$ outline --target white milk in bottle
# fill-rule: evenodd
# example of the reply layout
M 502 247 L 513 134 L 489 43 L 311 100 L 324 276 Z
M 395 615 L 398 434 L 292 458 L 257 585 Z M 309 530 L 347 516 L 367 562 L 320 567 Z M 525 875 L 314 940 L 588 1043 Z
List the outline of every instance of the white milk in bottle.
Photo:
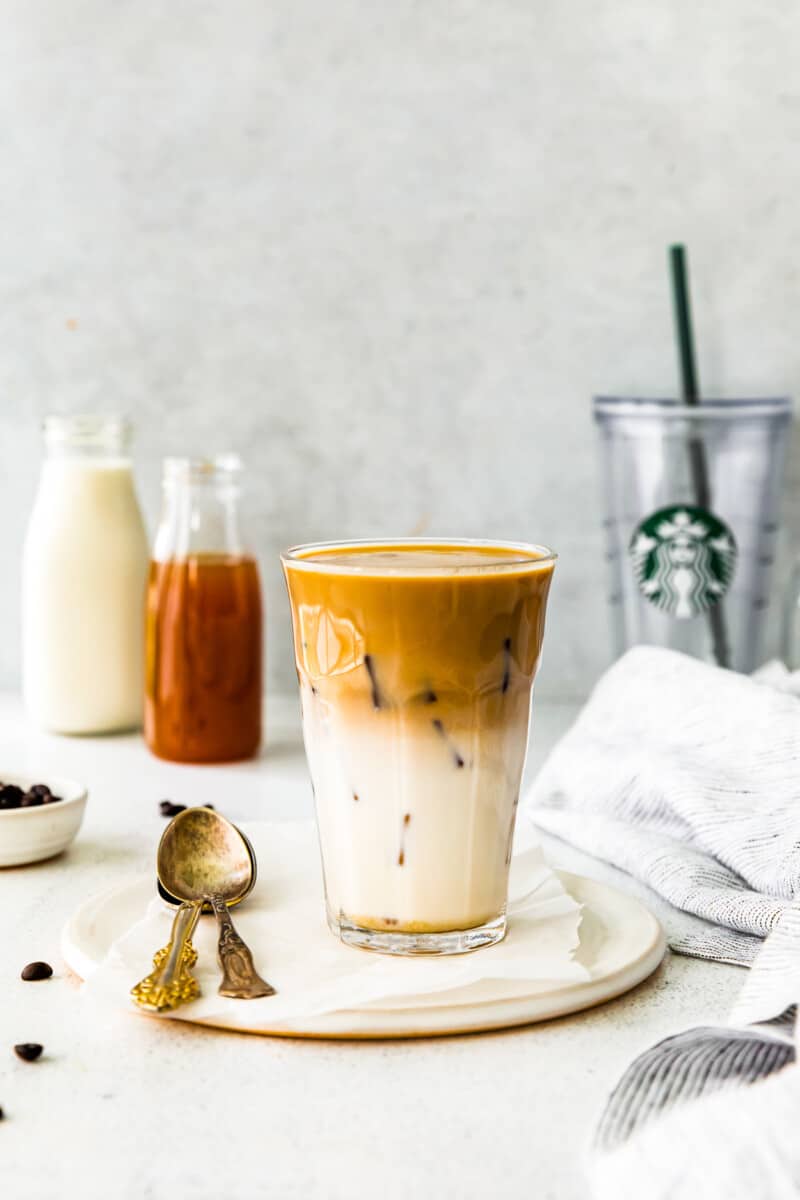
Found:
M 130 424 L 119 417 L 49 416 L 44 425 L 46 455 L 26 537 L 23 559 L 22 614 L 23 695 L 30 715 L 44 729 L 70 734 L 100 733 L 137 727 L 141 723 L 143 700 L 143 608 L 148 562 L 148 540 L 137 500 L 128 450 L 131 436 Z

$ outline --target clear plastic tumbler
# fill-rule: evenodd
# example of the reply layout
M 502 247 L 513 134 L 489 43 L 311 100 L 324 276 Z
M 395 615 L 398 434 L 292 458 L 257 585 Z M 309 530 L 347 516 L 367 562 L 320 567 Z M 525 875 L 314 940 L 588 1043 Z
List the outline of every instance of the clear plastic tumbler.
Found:
M 787 433 L 791 417 L 790 398 L 708 401 L 690 408 L 675 399 L 659 400 L 596 396 L 593 407 L 602 445 L 607 553 L 611 576 L 610 601 L 615 653 L 642 642 L 668 647 L 747 673 L 759 665 L 765 613 L 769 603 Z

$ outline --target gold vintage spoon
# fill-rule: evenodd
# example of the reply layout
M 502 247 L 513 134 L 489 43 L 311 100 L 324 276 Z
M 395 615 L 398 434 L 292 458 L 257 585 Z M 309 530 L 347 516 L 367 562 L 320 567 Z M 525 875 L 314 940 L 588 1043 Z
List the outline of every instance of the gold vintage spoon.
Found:
M 236 998 L 256 998 L 273 995 L 276 990 L 255 971 L 250 950 L 235 929 L 227 907 L 240 903 L 253 890 L 257 875 L 255 854 L 249 841 L 239 829 L 216 811 L 205 808 L 188 809 L 175 819 L 162 838 L 157 859 L 159 888 L 172 903 L 202 901 L 203 910 L 215 912 L 219 929 L 218 960 L 224 975 L 218 994 Z M 206 855 L 198 854 L 198 843 L 209 847 Z
M 219 994 L 241 998 L 256 998 L 274 994 L 274 990 L 255 970 L 250 950 L 235 930 L 227 906 L 241 902 L 252 889 L 256 878 L 255 856 L 249 842 L 235 826 L 213 810 L 194 807 L 176 816 L 161 836 L 157 857 L 158 889 L 169 902 L 178 904 L 169 945 L 154 956 L 154 971 L 132 989 L 132 998 L 141 1006 L 158 1012 L 173 1009 L 199 995 L 199 986 L 191 971 L 197 956 L 191 944 L 191 936 L 201 909 L 210 907 L 216 915 L 219 927 L 218 958 L 223 974 Z

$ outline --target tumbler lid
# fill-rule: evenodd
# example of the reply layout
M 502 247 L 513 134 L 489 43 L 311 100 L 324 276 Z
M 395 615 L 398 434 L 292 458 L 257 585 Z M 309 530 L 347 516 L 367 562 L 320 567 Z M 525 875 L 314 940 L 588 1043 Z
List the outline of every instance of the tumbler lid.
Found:
M 593 398 L 593 411 L 595 416 L 626 416 L 637 415 L 679 420 L 698 421 L 717 418 L 738 419 L 744 418 L 787 417 L 792 413 L 792 398 L 787 396 L 757 398 L 703 399 L 697 406 L 688 406 L 678 397 L 651 398 L 631 396 L 614 396 L 598 395 Z

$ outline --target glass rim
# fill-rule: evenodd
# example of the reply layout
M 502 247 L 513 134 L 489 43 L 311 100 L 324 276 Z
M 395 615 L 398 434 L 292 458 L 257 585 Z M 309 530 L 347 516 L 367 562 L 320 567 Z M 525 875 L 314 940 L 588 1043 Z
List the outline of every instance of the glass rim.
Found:
M 283 566 L 331 574 L 403 576 L 407 575 L 466 574 L 485 574 L 488 567 L 492 572 L 512 571 L 528 565 L 542 567 L 555 564 L 559 555 L 548 547 L 539 544 L 488 538 L 416 538 L 376 539 L 345 539 L 300 544 L 283 551 L 280 556 Z M 393 566 L 383 565 L 378 568 L 368 565 L 369 556 L 365 554 L 365 565 L 326 563 L 324 557 L 315 559 L 310 556 L 316 553 L 357 548 L 371 548 L 376 551 L 436 548 L 470 549 L 478 547 L 485 549 L 514 550 L 519 552 L 519 558 L 498 557 L 495 561 L 488 557 L 486 564 L 436 565 Z
M 791 415 L 793 408 L 792 396 L 780 395 L 757 398 L 704 398 L 696 405 L 687 405 L 678 397 L 654 397 L 607 395 L 595 395 L 592 399 L 594 415 L 626 415 L 657 416 L 663 418 L 678 420 L 699 421 L 707 418 L 756 417 L 774 417 Z
M 162 478 L 164 483 L 187 481 L 202 483 L 210 483 L 233 479 L 243 471 L 243 462 L 237 453 L 224 453 L 210 457 L 198 456 L 166 456 L 162 463 Z

